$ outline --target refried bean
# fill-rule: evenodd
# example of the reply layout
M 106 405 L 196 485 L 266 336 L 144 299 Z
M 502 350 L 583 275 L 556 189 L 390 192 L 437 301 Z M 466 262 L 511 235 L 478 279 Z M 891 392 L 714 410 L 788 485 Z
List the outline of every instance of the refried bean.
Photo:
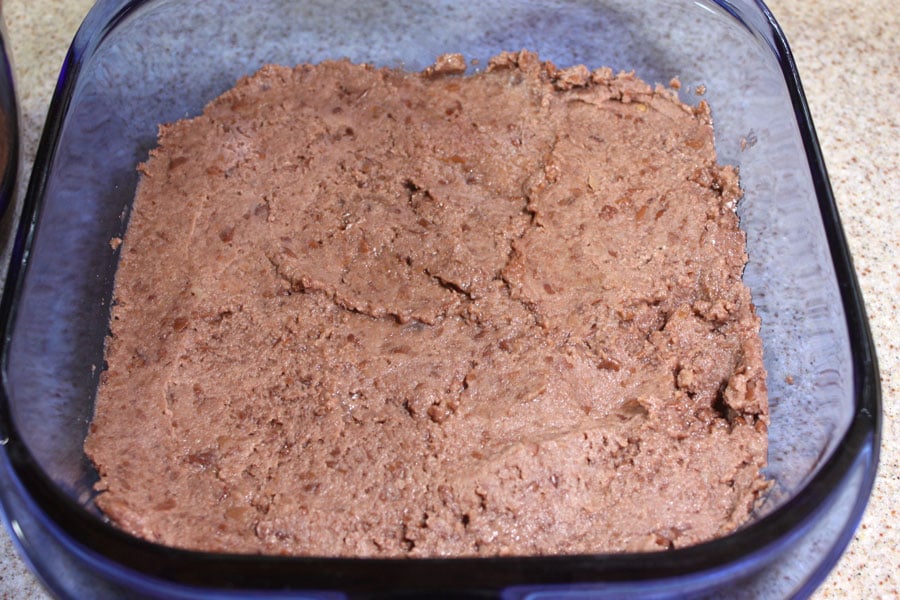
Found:
M 736 169 L 717 164 L 709 106 L 681 104 L 674 89 L 648 86 L 633 74 L 577 66 L 561 69 L 527 51 L 498 54 L 483 71 L 466 77 L 463 56 L 447 54 L 421 73 L 334 61 L 291 68 L 268 65 L 207 105 L 202 115 L 160 127 L 159 143 L 145 162 L 119 264 L 104 371 L 85 449 L 99 471 L 97 504 L 114 523 L 135 535 L 169 546 L 224 552 L 337 556 L 450 556 L 555 554 L 648 551 L 685 546 L 727 534 L 745 522 L 765 489 L 768 409 L 758 318 L 741 277 L 747 256 L 734 206 L 741 194 Z

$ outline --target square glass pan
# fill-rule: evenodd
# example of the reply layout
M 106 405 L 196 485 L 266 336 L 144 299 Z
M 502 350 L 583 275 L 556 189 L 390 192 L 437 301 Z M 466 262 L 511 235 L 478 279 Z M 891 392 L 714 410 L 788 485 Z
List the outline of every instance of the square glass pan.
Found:
M 599 0 L 512 0 L 359 3 L 351 0 L 155 1 L 100 0 L 87 17 L 64 64 L 29 187 L 2 302 L 2 504 L 13 536 L 46 585 L 60 595 L 194 597 L 235 592 L 280 595 L 285 591 L 360 594 L 463 592 L 514 597 L 566 590 L 596 596 L 678 597 L 732 594 L 776 597 L 808 592 L 824 577 L 848 542 L 864 508 L 877 464 L 880 412 L 877 366 L 857 285 L 806 105 L 786 43 L 768 9 L 754 0 Z M 100 373 L 117 257 L 109 241 L 124 234 L 138 177 L 135 167 L 155 144 L 158 124 L 198 114 L 205 103 L 265 63 L 295 64 L 337 57 L 418 71 L 444 52 L 461 52 L 483 65 L 499 51 L 530 48 L 561 67 L 581 63 L 634 71 L 649 83 L 681 78 L 683 101 L 696 104 L 699 85 L 712 107 L 720 162 L 739 166 L 745 197 L 738 208 L 751 257 L 745 275 L 761 317 L 771 404 L 770 495 L 750 525 L 720 540 L 660 554 L 393 560 L 234 556 L 173 550 L 133 538 L 106 523 L 92 502 L 95 472 L 81 450 Z

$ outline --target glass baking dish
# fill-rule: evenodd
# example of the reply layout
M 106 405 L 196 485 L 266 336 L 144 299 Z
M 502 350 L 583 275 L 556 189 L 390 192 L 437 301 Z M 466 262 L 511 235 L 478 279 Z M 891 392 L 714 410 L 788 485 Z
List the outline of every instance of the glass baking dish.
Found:
M 17 186 L 19 162 L 19 126 L 17 101 L 13 78 L 13 71 L 6 43 L 5 26 L 2 19 L 2 6 L 0 6 L 0 243 L 4 243 L 12 230 L 13 222 L 8 218 L 4 218 L 8 207 L 14 202 Z
M 782 597 L 807 595 L 822 581 L 852 537 L 866 503 L 876 471 L 880 431 L 880 396 L 876 360 L 862 301 L 810 117 L 786 41 L 766 6 L 754 0 L 508 0 L 359 3 L 353 0 L 257 1 L 100 0 L 88 15 L 67 56 L 49 114 L 24 205 L 2 301 L 2 396 L 0 400 L 0 495 L 8 527 L 26 559 L 50 591 L 64 597 L 324 597 L 446 594 L 512 598 L 568 597 Z M 135 167 L 155 144 L 158 124 L 198 114 L 205 103 L 265 63 L 296 64 L 334 58 L 419 70 L 445 52 L 461 52 L 483 65 L 499 51 L 530 48 L 560 66 L 582 63 L 633 71 L 651 83 L 680 78 L 682 100 L 696 104 L 700 88 L 712 107 L 719 160 L 739 167 L 745 195 L 738 208 L 751 256 L 745 275 L 761 318 L 771 403 L 770 494 L 751 522 L 730 536 L 691 547 L 650 554 L 438 559 L 355 559 L 212 554 L 170 549 L 131 537 L 107 523 L 93 504 L 95 473 L 82 448 L 103 363 L 103 347 L 118 256 L 109 241 L 124 234 L 138 177 Z

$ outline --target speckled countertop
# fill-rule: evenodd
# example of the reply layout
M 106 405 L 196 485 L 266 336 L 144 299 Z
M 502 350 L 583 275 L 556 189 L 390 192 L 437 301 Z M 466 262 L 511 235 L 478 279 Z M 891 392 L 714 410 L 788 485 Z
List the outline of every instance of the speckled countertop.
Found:
M 900 88 L 900 11 L 892 0 L 772 0 L 768 3 L 790 41 L 810 105 L 865 298 L 880 362 L 884 400 L 883 444 L 879 475 L 865 518 L 846 554 L 814 597 L 819 598 L 900 598 L 900 527 L 893 498 L 900 497 L 900 441 L 897 430 L 898 404 L 900 400 L 900 319 L 896 318 L 900 293 L 900 219 L 893 212 L 900 207 L 895 190 L 900 189 Z M 66 49 L 93 0 L 6 0 L 2 6 L 15 65 L 23 128 L 24 176 L 27 180 L 48 105 Z M 46 598 L 46 594 L 19 558 L 5 531 L 0 532 L 0 598 Z

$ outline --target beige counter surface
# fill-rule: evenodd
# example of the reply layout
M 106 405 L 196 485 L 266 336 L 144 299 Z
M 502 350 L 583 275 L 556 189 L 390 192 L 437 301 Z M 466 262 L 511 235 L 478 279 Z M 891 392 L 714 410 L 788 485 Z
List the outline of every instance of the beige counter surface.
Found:
M 900 321 L 897 317 L 900 294 L 900 219 L 892 212 L 900 207 L 898 168 L 900 164 L 900 88 L 900 8 L 891 0 L 771 0 L 767 2 L 789 38 L 802 78 L 866 301 L 880 364 L 884 405 L 882 454 L 878 480 L 861 526 L 842 560 L 817 592 L 815 598 L 900 598 L 900 527 L 894 498 L 900 498 L 900 442 L 897 421 L 900 398 Z M 92 0 L 6 0 L 2 5 L 15 66 L 23 126 L 24 180 L 28 177 L 48 105 L 65 52 Z M 0 532 L 0 598 L 46 598 L 46 594 L 19 558 L 5 531 Z

